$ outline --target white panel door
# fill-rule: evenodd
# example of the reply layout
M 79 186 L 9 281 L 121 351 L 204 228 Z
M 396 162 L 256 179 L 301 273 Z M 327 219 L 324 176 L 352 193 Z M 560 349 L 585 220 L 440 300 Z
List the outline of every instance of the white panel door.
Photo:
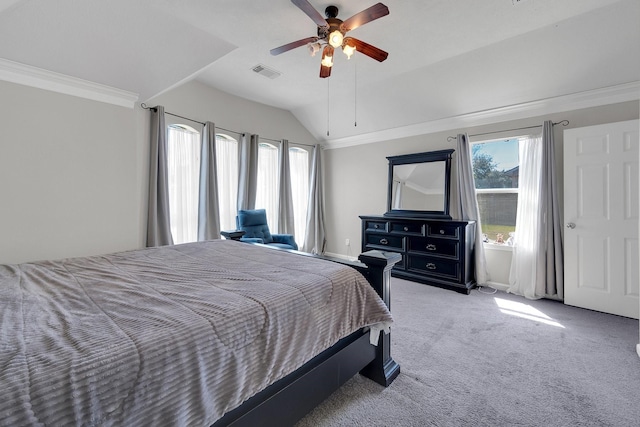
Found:
M 639 120 L 628 121 L 566 130 L 564 134 L 564 217 L 566 226 L 564 236 L 565 264 L 565 303 L 571 305 L 634 318 L 639 318 L 639 242 L 638 238 L 640 178 L 639 173 Z

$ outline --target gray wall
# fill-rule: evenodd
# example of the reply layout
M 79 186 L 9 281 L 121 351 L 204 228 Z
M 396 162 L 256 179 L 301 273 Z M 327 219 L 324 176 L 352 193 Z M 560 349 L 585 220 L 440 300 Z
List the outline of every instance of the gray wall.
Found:
M 7 263 L 96 254 L 144 247 L 146 233 L 146 215 L 148 152 L 148 111 L 131 109 L 0 81 L 0 125 L 3 129 L 0 145 L 0 263 Z M 387 156 L 456 147 L 446 138 L 459 132 L 478 133 L 539 124 L 545 119 L 572 121 L 570 128 L 638 118 L 638 102 L 618 104 L 472 128 L 455 130 L 325 151 L 326 191 L 327 251 L 336 254 L 355 256 L 360 252 L 360 214 L 382 214 L 386 210 Z M 315 144 L 315 140 L 289 112 L 242 99 L 193 81 L 149 101 L 149 105 L 162 104 L 169 111 L 201 121 L 212 120 L 219 126 L 235 131 L 257 133 L 263 137 L 277 139 L 284 138 L 304 144 Z M 559 171 L 562 179 L 562 127 L 556 127 L 556 135 Z M 505 253 L 496 262 L 508 264 Z M 344 246 L 347 238 L 351 241 L 350 247 Z
M 101 253 L 140 247 L 141 237 L 141 208 L 138 176 L 136 170 L 140 153 L 136 138 L 136 113 L 130 109 L 0 81 L 0 233 L 0 263 L 13 263 L 22 261 Z
M 144 247 L 146 239 L 147 176 L 149 149 L 149 112 L 139 108 L 131 109 L 6 82 L 0 81 L 0 169 L 0 264 L 99 254 Z M 150 101 L 149 105 L 162 104 L 169 111 L 201 121 L 210 120 L 227 129 L 257 133 L 264 137 L 277 139 L 286 138 L 292 141 L 311 145 L 317 143 L 289 112 L 235 97 L 192 81 Z
M 627 120 L 637 119 L 639 115 L 639 106 L 637 101 L 572 111 L 527 119 L 497 123 L 493 125 L 454 130 L 363 145 L 325 150 L 327 230 L 327 252 L 347 256 L 354 256 L 360 253 L 361 233 L 359 215 L 381 214 L 386 211 L 388 162 L 385 157 L 389 156 L 452 148 L 456 149 L 455 142 L 447 142 L 447 136 L 454 136 L 460 132 L 472 135 L 480 133 L 497 132 L 494 134 L 472 139 L 478 140 L 507 135 L 497 131 L 541 124 L 545 120 L 561 121 L 565 119 L 571 121 L 568 127 L 555 126 L 554 131 L 556 146 L 556 156 L 559 181 L 563 181 L 562 156 L 563 129 Z M 493 280 L 502 283 L 508 283 L 508 267 L 511 256 L 511 252 L 502 250 L 488 255 Z M 455 179 L 456 173 L 454 152 L 454 166 L 452 172 L 452 203 L 456 203 Z M 351 247 L 345 245 L 346 238 L 350 240 Z M 563 195 L 560 187 L 560 201 Z

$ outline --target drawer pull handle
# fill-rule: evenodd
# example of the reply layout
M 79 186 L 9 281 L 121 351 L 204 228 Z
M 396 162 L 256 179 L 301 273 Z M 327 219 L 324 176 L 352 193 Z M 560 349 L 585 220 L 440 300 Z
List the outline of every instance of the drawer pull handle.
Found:
M 384 238 L 382 238 L 379 243 L 385 245 L 389 244 L 388 243 L 388 240 Z
M 427 269 L 434 270 L 436 269 L 436 265 L 433 263 L 427 263 L 426 266 Z
M 431 251 L 435 251 L 436 249 L 436 245 L 432 244 L 427 244 L 426 247 L 427 250 Z
M 405 232 L 409 231 L 409 228 L 405 226 L 404 229 Z
M 378 229 L 379 227 L 378 223 L 377 225 L 376 223 L 374 226 L 375 229 Z
M 440 232 L 439 230 L 440 234 L 445 234 L 445 230 L 441 229 L 440 228 Z

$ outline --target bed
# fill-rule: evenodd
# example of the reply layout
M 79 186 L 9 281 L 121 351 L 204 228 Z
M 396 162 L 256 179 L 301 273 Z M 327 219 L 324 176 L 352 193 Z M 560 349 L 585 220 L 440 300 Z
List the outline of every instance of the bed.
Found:
M 225 240 L 144 249 L 108 255 L 0 266 L 0 390 L 0 425 L 181 425 L 188 426 L 257 425 L 290 425 L 358 371 L 383 385 L 388 385 L 400 370 L 391 357 L 388 330 L 393 319 L 387 309 L 389 272 L 396 259 L 378 251 L 360 257 L 366 264 L 347 266 L 303 254 Z

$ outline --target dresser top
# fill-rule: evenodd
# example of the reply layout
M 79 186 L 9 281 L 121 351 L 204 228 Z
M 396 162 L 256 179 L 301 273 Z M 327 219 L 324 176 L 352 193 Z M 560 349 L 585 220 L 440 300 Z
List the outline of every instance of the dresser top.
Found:
M 362 215 L 358 216 L 363 220 L 389 221 L 396 222 L 410 221 L 419 222 L 432 222 L 452 224 L 458 225 L 462 225 L 471 224 L 477 222 L 474 220 L 467 220 L 445 219 L 439 218 L 417 217 L 401 216 L 403 217 L 395 216 L 373 215 Z

